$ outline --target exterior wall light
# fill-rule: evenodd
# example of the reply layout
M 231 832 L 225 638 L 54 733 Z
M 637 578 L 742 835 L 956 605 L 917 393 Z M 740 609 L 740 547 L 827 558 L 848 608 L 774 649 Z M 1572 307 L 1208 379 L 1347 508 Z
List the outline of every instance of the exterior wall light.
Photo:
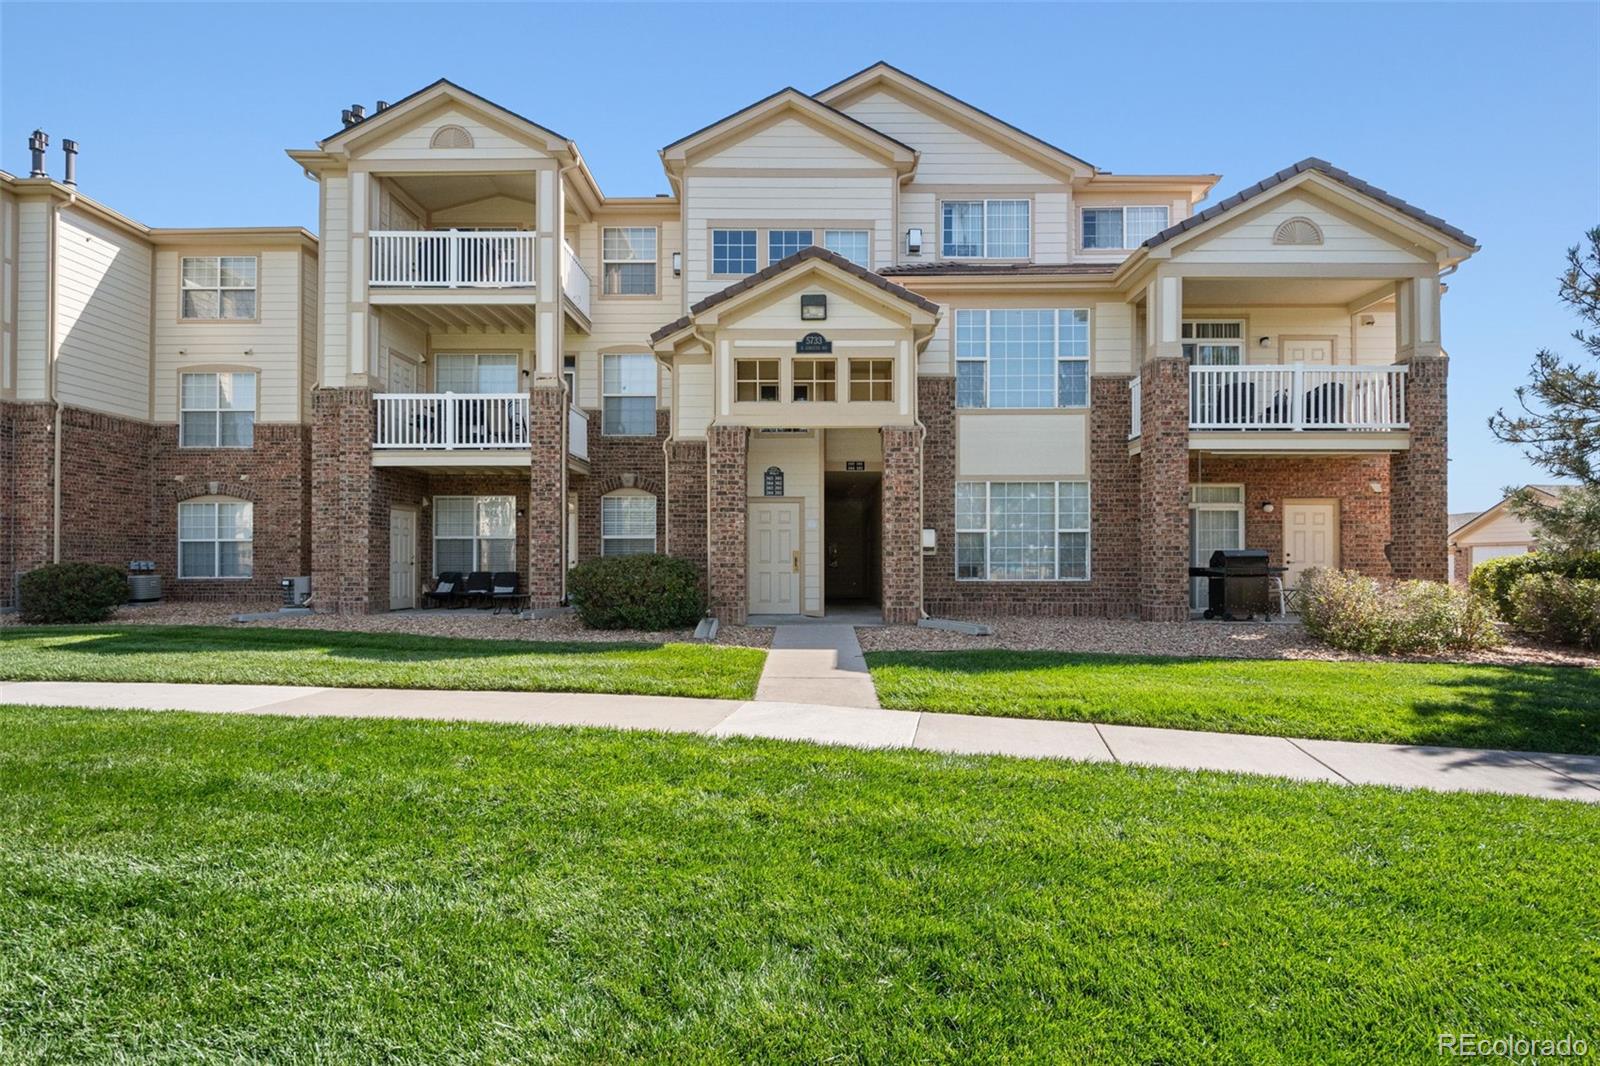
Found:
M 674 277 L 681 277 L 682 267 L 682 252 L 672 252 L 671 261 L 672 272 Z
M 1260 506 L 1261 511 L 1265 513 L 1271 513 L 1275 511 L 1275 505 L 1270 501 L 1263 501 Z

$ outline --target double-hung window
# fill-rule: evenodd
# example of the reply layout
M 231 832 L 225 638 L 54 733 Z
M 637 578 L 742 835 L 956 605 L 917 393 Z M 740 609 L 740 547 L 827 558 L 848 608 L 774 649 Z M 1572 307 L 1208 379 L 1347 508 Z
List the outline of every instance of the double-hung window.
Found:
M 1088 483 L 1079 481 L 1043 482 L 960 481 L 956 485 L 956 577 L 961 580 L 1017 581 L 1087 580 L 1089 573 L 1090 515 Z
M 993 258 L 1024 259 L 1029 258 L 1031 201 L 1022 200 L 951 200 L 942 202 L 942 255 L 946 258 Z
M 452 572 L 504 572 L 514 570 L 516 537 L 515 498 L 511 496 L 459 497 L 434 497 L 434 538 L 433 565 L 434 575 Z
M 1181 327 L 1182 353 L 1192 365 L 1213 366 L 1234 366 L 1243 364 L 1243 322 L 1239 320 L 1193 320 L 1183 322 Z
M 1135 249 L 1169 225 L 1169 209 L 1165 206 L 1129 206 L 1131 207 L 1085 208 L 1081 213 L 1082 248 L 1088 250 Z
M 651 554 L 656 551 L 656 496 L 637 490 L 624 490 L 601 497 L 601 555 Z
M 188 320 L 248 320 L 257 317 L 257 259 L 253 256 L 187 256 L 181 258 L 181 318 Z
M 648 353 L 613 353 L 602 356 L 602 434 L 608 436 L 654 436 L 656 432 L 656 371 L 654 357 Z
M 253 504 L 247 501 L 225 500 L 181 502 L 178 516 L 179 578 L 250 578 L 253 571 Z
M 253 426 L 256 410 L 256 374 L 252 372 L 200 372 L 182 374 L 180 382 L 180 446 L 192 448 L 250 448 L 253 444 Z
M 657 231 L 655 227 L 604 227 L 602 231 L 602 255 L 603 295 L 655 295 L 657 285 Z
M 812 229 L 771 229 L 767 233 L 768 252 L 767 263 L 773 264 L 814 244 Z
M 1030 309 L 974 310 L 961 309 L 956 312 L 957 406 L 968 408 L 1026 408 L 1079 407 L 1088 406 L 1089 314 L 1088 309 Z
M 757 268 L 757 231 L 753 229 L 718 229 L 712 231 L 712 274 L 722 276 L 741 276 L 754 273 Z
M 863 229 L 832 229 L 824 231 L 823 247 L 840 255 L 856 265 L 870 269 L 870 231 Z
M 435 390 L 442 393 L 471 394 L 504 394 L 518 392 L 518 356 L 514 353 L 479 353 L 441 352 L 434 355 L 435 371 Z

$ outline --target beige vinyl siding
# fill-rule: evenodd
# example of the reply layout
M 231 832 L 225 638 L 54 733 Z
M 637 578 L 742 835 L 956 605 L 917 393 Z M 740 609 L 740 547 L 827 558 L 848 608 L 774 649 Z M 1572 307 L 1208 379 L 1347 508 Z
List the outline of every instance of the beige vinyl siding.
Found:
M 536 339 L 532 332 L 504 333 L 496 331 L 431 332 L 426 335 L 427 364 L 419 368 L 418 391 L 436 391 L 437 353 L 451 351 L 477 353 L 516 353 L 519 371 L 529 371 L 530 377 L 518 377 L 522 388 L 527 387 L 535 363 Z M 397 332 L 395 338 L 407 344 L 409 335 Z
M 376 316 L 379 335 L 379 364 L 374 369 L 377 389 L 381 391 L 397 391 L 398 387 L 394 384 L 390 368 L 394 359 L 405 358 L 415 366 L 415 391 L 423 391 L 428 367 L 426 362 L 429 340 L 427 332 L 413 323 L 386 309 L 381 309 Z M 530 342 L 520 338 L 515 343 L 519 347 Z
M 508 229 L 535 229 L 537 220 L 536 207 L 533 202 L 506 196 L 492 196 L 481 200 L 434 212 L 430 216 L 430 224 L 436 228 L 446 228 L 451 226 L 494 227 L 502 226 Z
M 1333 365 L 1392 365 L 1395 352 L 1393 308 L 1351 315 L 1344 307 L 1283 307 L 1271 306 L 1214 308 L 1186 306 L 1183 313 L 1183 319 L 1244 320 L 1243 354 L 1246 364 L 1267 365 L 1279 363 L 1282 337 L 1333 337 Z M 1372 316 L 1376 321 L 1372 327 L 1357 324 L 1362 316 Z M 1356 344 L 1352 349 L 1352 334 Z
M 803 572 L 802 591 L 803 611 L 816 614 L 822 610 L 821 548 L 822 532 L 822 499 L 821 442 L 818 434 L 802 437 L 761 433 L 757 430 L 750 435 L 747 459 L 747 492 L 752 498 L 764 495 L 763 474 L 768 467 L 777 465 L 784 473 L 785 497 L 802 499 Z
M 842 471 L 848 469 L 847 464 L 851 462 L 860 462 L 866 471 L 881 471 L 883 467 L 882 433 L 876 428 L 857 428 L 853 429 L 827 429 L 825 436 L 825 469 L 831 471 Z
M 375 183 L 377 196 L 378 222 L 376 228 L 380 230 L 420 230 L 424 228 L 424 219 L 397 196 L 394 188 L 388 181 L 380 180 Z
M 344 175 L 325 175 L 322 180 L 322 231 L 320 235 L 319 254 L 322 296 L 319 344 L 320 383 L 328 388 L 345 386 L 349 368 L 350 233 L 349 222 L 350 179 Z
M 892 218 L 896 183 L 887 168 L 883 177 L 729 177 L 692 175 L 686 180 L 687 230 L 684 236 L 685 266 L 690 304 L 727 286 L 735 279 L 710 276 L 710 228 L 726 225 L 741 228 L 761 228 L 780 223 L 809 228 L 823 222 L 852 222 L 873 230 L 873 263 L 892 262 L 893 251 Z M 765 249 L 758 246 L 758 255 L 763 263 Z
M 318 294 L 319 277 L 317 257 L 308 253 L 301 253 L 300 263 L 301 283 L 300 315 L 301 323 L 300 355 L 299 362 L 301 372 L 300 391 L 302 399 L 302 420 L 310 422 L 312 393 L 318 382 L 317 347 L 318 315 L 319 311 Z
M 1463 546 L 1499 546 L 1514 545 L 1531 547 L 1534 537 L 1532 526 L 1516 516 L 1501 504 L 1498 514 L 1455 539 L 1456 544 Z
M 1189 245 L 1176 248 L 1173 259 L 1185 262 L 1269 263 L 1273 262 L 1364 263 L 1413 264 L 1428 257 L 1419 250 L 1404 248 L 1397 238 L 1384 237 L 1326 208 L 1308 197 L 1296 196 L 1232 223 L 1224 222 Z M 1275 245 L 1271 239 L 1280 224 L 1294 217 L 1305 217 L 1322 229 L 1322 245 Z
M 783 287 L 762 300 L 761 305 L 724 318 L 721 325 L 745 332 L 756 330 L 770 331 L 778 342 L 791 344 L 798 334 L 814 330 L 835 334 L 847 330 L 900 330 L 904 328 L 904 317 L 887 315 L 884 310 L 833 284 L 818 284 L 814 278 L 812 284 Z M 807 323 L 799 314 L 800 296 L 819 293 L 827 297 L 827 320 Z
M 920 153 L 915 182 L 925 185 L 968 185 L 989 186 L 1057 184 L 1058 179 L 923 110 L 905 98 L 885 90 L 871 92 L 842 108 L 846 114 L 916 149 Z
M 682 279 L 672 276 L 671 254 L 682 248 L 682 225 L 674 218 L 619 214 L 581 225 L 575 232 L 569 230 L 567 237 L 594 283 L 591 301 L 592 327 L 588 335 L 570 330 L 564 339 L 564 353 L 578 356 L 578 404 L 586 410 L 598 410 L 601 405 L 600 387 L 601 353 L 625 351 L 650 352 L 649 334 L 682 314 Z M 604 226 L 652 226 L 658 227 L 658 291 L 654 297 L 601 295 L 600 233 Z M 664 409 L 670 405 L 671 385 L 666 370 L 658 367 L 657 388 L 657 408 Z
M 18 204 L 13 194 L 0 187 L 0 397 L 9 397 L 14 393 L 16 378 L 16 344 L 18 263 L 17 258 L 18 220 Z
M 881 160 L 870 156 L 796 118 L 786 117 L 708 156 L 696 159 L 695 167 L 738 168 L 859 168 L 882 166 Z
M 1093 304 L 1091 316 L 1093 343 L 1091 370 L 1097 374 L 1112 374 L 1133 373 L 1135 367 L 1132 350 L 1133 308 L 1124 301 L 1106 301 Z
M 22 400 L 43 400 L 48 398 L 47 366 L 49 273 L 51 269 L 50 222 L 54 207 L 46 201 L 23 201 L 19 203 L 18 220 L 17 344 L 16 397 Z
M 548 158 L 547 154 L 534 149 L 505 132 L 455 108 L 448 108 L 424 122 L 405 128 L 377 145 L 360 148 L 356 154 L 361 158 L 376 160 L 421 157 L 445 159 L 456 159 L 489 156 L 503 158 L 530 159 Z M 439 128 L 447 125 L 458 126 L 467 131 L 474 143 L 471 149 L 431 148 L 432 137 Z
M 899 223 L 891 237 L 893 262 L 911 264 L 934 261 L 938 256 L 939 224 L 936 218 L 937 198 L 933 192 L 917 190 L 914 185 L 900 189 Z M 923 240 L 921 253 L 910 256 L 906 251 L 905 236 L 910 228 L 921 228 Z
M 678 391 L 676 402 L 677 415 L 675 435 L 681 439 L 696 439 L 704 437 L 713 414 L 712 385 L 713 381 L 712 364 L 708 361 L 695 363 L 681 363 L 677 365 Z
M 1040 263 L 1065 263 L 1071 260 L 1071 229 L 1069 215 L 1072 204 L 1071 196 L 1065 191 L 1058 193 L 1039 193 L 1034 196 L 1033 213 L 1033 260 Z
M 301 263 L 302 252 L 296 248 L 261 249 L 242 246 L 225 253 L 258 256 L 257 321 L 179 320 L 180 262 L 186 250 L 162 248 L 156 256 L 155 322 L 156 326 L 155 379 L 155 421 L 177 422 L 179 377 L 186 367 L 221 366 L 253 370 L 259 374 L 257 419 L 262 422 L 294 422 L 300 420 L 301 382 L 300 345 L 303 335 Z M 215 249 L 186 254 L 219 254 Z
M 144 242 L 93 220 L 76 210 L 64 209 L 58 215 L 56 289 L 57 396 L 65 404 L 131 418 L 146 419 L 150 416 L 150 334 L 151 250 Z
M 1089 417 L 1081 412 L 1021 413 L 984 411 L 966 411 L 958 413 L 958 478 L 1028 479 L 1073 479 L 1087 476 Z
M 949 375 L 955 373 L 952 361 L 952 343 L 954 314 L 952 306 L 941 304 L 939 323 L 918 358 L 917 373 L 925 375 Z

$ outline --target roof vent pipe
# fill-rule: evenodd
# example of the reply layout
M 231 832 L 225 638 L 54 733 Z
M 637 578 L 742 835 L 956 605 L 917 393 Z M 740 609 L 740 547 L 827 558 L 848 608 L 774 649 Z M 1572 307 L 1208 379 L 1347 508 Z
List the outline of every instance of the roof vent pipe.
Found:
M 364 105 L 358 103 L 351 106 L 350 111 L 353 118 L 356 122 L 360 122 L 366 117 Z
M 387 109 L 390 105 L 389 101 L 381 100 L 377 100 L 375 109 L 377 112 L 381 112 Z
M 45 168 L 45 153 L 49 143 L 48 135 L 44 131 L 36 129 L 30 137 L 28 142 L 31 155 L 31 169 L 30 178 L 44 178 L 49 177 Z
M 345 109 L 341 111 L 341 118 L 342 126 L 346 128 L 351 126 L 355 123 L 355 119 L 350 109 Z
M 65 160 L 64 184 L 71 186 L 76 186 L 76 160 L 78 152 L 78 146 L 76 141 L 69 139 L 64 139 L 62 143 Z

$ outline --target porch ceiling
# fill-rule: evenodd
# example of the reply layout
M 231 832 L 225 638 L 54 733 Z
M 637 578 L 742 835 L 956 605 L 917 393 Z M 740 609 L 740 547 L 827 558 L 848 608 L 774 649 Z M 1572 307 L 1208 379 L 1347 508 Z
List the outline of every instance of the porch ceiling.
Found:
M 508 334 L 528 334 L 534 331 L 534 308 L 526 305 L 457 303 L 453 304 L 413 304 L 383 307 L 383 314 L 396 316 L 427 332 L 443 334 L 477 332 Z
M 1348 305 L 1394 279 L 1370 278 L 1189 278 L 1184 281 L 1183 300 L 1185 305 L 1223 307 Z
M 389 179 L 427 211 L 442 211 L 498 196 L 522 200 L 532 204 L 536 193 L 536 173 L 519 173 L 398 175 Z

